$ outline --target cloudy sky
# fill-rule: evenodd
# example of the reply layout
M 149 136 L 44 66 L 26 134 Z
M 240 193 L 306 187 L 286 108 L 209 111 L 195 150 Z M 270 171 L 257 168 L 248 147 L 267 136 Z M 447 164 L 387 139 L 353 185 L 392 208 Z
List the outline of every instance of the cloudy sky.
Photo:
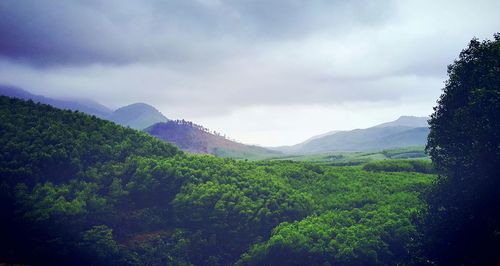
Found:
M 150 0 L 72 1 L 0 0 L 0 83 L 24 88 L 34 93 L 52 97 L 92 99 L 113 108 L 136 102 L 146 102 L 156 107 L 167 117 L 191 120 L 243 142 L 271 146 L 297 143 L 314 135 L 329 131 L 367 127 L 405 115 L 425 116 L 430 114 L 446 78 L 446 68 L 474 36 L 481 39 L 490 38 L 500 30 L 500 0 L 407 1 L 335 0 L 314 1 L 224 0 Z

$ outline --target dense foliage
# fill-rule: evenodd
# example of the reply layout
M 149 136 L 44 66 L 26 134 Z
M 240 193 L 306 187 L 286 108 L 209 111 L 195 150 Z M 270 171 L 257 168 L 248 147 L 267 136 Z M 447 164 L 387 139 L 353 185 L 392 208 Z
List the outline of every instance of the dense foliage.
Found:
M 284 155 L 267 158 L 264 159 L 268 160 L 281 161 L 296 161 L 311 162 L 339 166 L 347 166 L 362 165 L 370 162 L 391 159 L 411 159 L 420 160 L 422 159 L 431 160 L 425 152 L 425 146 L 415 146 L 413 147 L 409 147 L 386 150 L 379 151 L 359 152 L 338 152 L 318 154 L 289 155 Z
M 1 245 L 2 259 L 6 257 L 17 260 L 29 259 L 27 262 L 50 260 L 72 255 L 72 239 L 98 221 L 111 216 L 115 206 L 114 199 L 102 198 L 101 194 L 119 195 L 121 182 L 118 178 L 124 169 L 122 165 L 131 161 L 134 156 L 169 157 L 182 154 L 174 147 L 131 129 L 127 129 L 93 117 L 68 111 L 62 111 L 49 106 L 0 97 L 0 181 L 2 217 L 7 225 L 0 228 L 2 237 Z M 142 189 L 135 184 L 128 184 L 133 191 Z M 53 255 L 48 250 L 57 250 Z
M 409 263 L 412 259 L 411 254 L 414 244 L 415 228 L 411 221 L 422 207 L 418 194 L 432 182 L 432 176 L 416 173 L 373 173 L 364 171 L 359 167 L 323 167 L 294 163 L 284 167 L 290 171 L 282 175 L 294 177 L 289 182 L 305 191 L 309 192 L 315 204 L 314 212 L 304 219 L 291 223 L 285 222 L 276 227 L 269 239 L 253 246 L 240 260 L 240 264 L 259 265 L 375 265 Z M 309 167 L 318 172 L 307 172 L 300 174 Z
M 395 160 L 394 159 L 390 160 L 374 161 L 368 163 L 363 166 L 363 170 L 371 171 L 400 172 L 411 172 L 430 173 L 434 173 L 435 171 L 430 160 Z
M 145 134 L 85 115 L 0 96 L 0 196 L 0 207 L 4 218 L 1 230 L 0 262 L 31 264 L 104 265 L 242 265 L 291 264 L 312 265 L 339 264 L 394 264 L 411 261 L 410 251 L 415 244 L 413 217 L 425 207 L 418 196 L 434 179 L 433 175 L 411 172 L 368 172 L 359 167 L 337 167 L 303 162 L 277 161 L 246 162 L 203 155 L 188 155 L 167 144 Z
M 500 184 L 500 115 L 500 34 L 496 34 L 494 40 L 480 42 L 476 39 L 472 40 L 467 48 L 461 52 L 458 60 L 448 67 L 448 80 L 430 121 L 431 130 L 427 148 L 435 165 L 441 174 L 436 186 L 427 198 L 429 205 L 429 215 L 423 229 L 425 233 L 425 250 L 428 257 L 437 263 L 450 264 L 500 264 L 500 195 L 498 191 Z

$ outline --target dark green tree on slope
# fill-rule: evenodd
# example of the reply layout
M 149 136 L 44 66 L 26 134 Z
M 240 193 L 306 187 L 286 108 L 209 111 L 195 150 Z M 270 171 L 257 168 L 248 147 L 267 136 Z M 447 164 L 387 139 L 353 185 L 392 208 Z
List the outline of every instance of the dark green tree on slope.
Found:
M 427 258 L 438 264 L 500 264 L 500 111 L 500 33 L 496 33 L 493 40 L 479 41 L 473 38 L 467 48 L 461 52 L 458 60 L 448 67 L 449 78 L 446 83 L 443 94 L 439 99 L 429 122 L 431 130 L 428 139 L 427 149 L 440 173 L 436 186 L 429 194 L 427 200 L 429 207 L 424 227 L 426 243 L 424 245 Z

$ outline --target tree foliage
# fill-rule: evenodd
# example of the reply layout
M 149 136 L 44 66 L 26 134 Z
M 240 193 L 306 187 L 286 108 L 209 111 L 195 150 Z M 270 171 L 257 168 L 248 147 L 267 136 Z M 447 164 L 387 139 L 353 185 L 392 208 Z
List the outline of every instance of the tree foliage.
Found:
M 393 159 L 389 160 L 383 160 L 370 162 L 364 165 L 362 169 L 369 171 L 377 171 L 398 172 L 413 172 L 430 173 L 434 173 L 434 169 L 430 160 L 398 160 Z
M 168 144 L 134 130 L 123 128 L 106 121 L 78 113 L 59 110 L 43 105 L 0 97 L 0 206 L 3 217 L 0 242 L 0 261 L 15 264 L 80 265 L 198 265 L 309 264 L 392 264 L 411 260 L 409 250 L 414 244 L 415 227 L 412 223 L 413 216 L 425 206 L 418 196 L 431 182 L 435 176 L 414 172 L 368 172 L 359 167 L 339 167 L 301 162 L 240 161 L 205 155 L 187 155 Z
M 500 160 L 500 34 L 496 34 L 493 40 L 480 41 L 473 39 L 461 53 L 458 60 L 448 67 L 449 78 L 429 122 L 431 128 L 427 148 L 435 165 L 441 174 L 436 186 L 427 198 L 429 206 L 429 216 L 423 230 L 426 232 L 426 254 L 435 262 L 449 264 L 478 264 L 491 263 L 495 260 L 500 263 L 500 197 L 498 191 L 500 184 L 500 173 L 498 165 Z

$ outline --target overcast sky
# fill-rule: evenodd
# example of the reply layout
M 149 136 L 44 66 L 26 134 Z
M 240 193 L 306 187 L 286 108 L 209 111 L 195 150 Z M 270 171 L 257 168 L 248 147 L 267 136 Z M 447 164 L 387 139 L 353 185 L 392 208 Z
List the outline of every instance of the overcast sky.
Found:
M 500 0 L 448 1 L 374 1 L 370 0 L 278 1 L 262 0 L 258 1 L 188 0 L 166 1 L 123 0 L 109 1 L 76 1 L 0 0 L 0 83 L 24 88 L 33 93 L 62 98 L 88 98 L 113 108 L 137 102 L 146 102 L 156 107 L 169 118 L 191 120 L 243 142 L 270 146 L 293 144 L 327 131 L 361 128 L 392 120 L 402 115 L 426 116 L 430 114 L 446 78 L 446 68 L 473 37 L 492 39 L 493 33 L 500 31 Z

